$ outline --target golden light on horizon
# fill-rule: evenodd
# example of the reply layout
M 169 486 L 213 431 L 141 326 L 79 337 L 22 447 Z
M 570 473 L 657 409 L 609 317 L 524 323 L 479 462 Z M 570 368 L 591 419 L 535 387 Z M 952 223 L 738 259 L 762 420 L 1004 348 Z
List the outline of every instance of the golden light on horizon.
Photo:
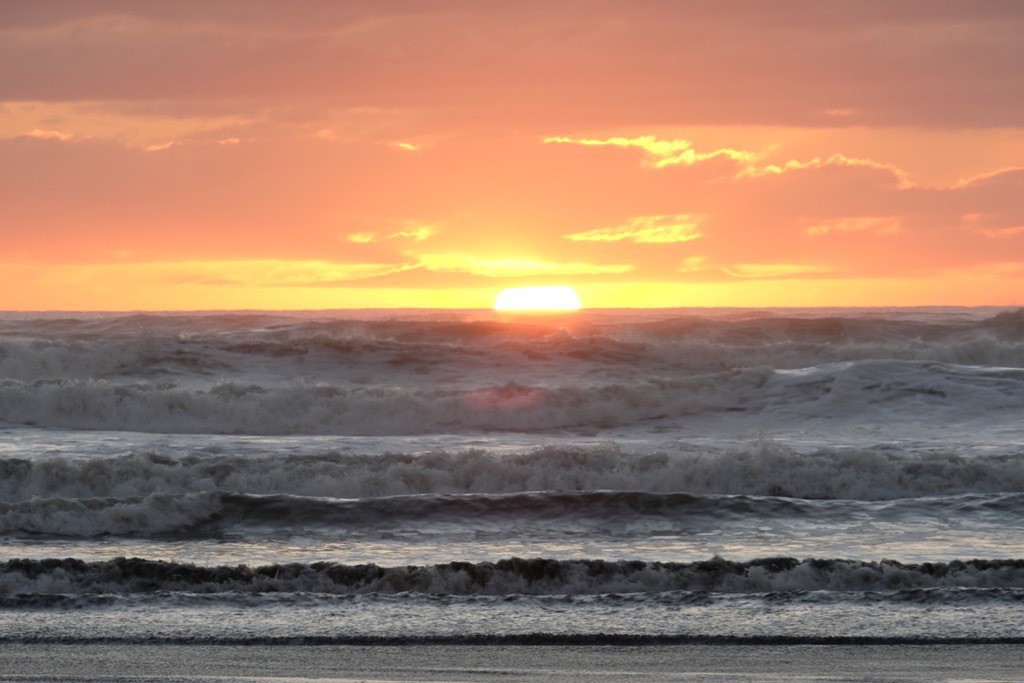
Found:
M 494 302 L 494 309 L 498 311 L 535 312 L 565 312 L 576 311 L 581 308 L 581 301 L 573 288 L 568 286 L 528 286 L 525 287 L 506 288 L 499 293 Z
M 993 31 L 994 17 L 1024 23 L 1016 5 L 995 11 L 970 2 L 941 15 L 942 32 L 930 5 L 864 10 L 833 0 L 843 10 L 810 16 L 800 3 L 744 3 L 740 10 L 710 2 L 697 13 L 686 3 L 652 3 L 640 14 L 622 2 L 581 14 L 574 3 L 536 3 L 542 9 L 509 13 L 501 4 L 436 1 L 411 9 L 403 3 L 308 2 L 309 12 L 281 3 L 261 3 L 259 12 L 226 13 L 214 3 L 183 3 L 172 12 L 150 3 L 19 3 L 17 17 L 2 22 L 5 74 L 0 113 L 0 308 L 7 310 L 213 310 L 412 308 L 490 309 L 504 285 L 573 284 L 586 308 L 1024 305 L 1024 71 L 1007 57 L 1019 49 L 1016 31 Z M 537 303 L 500 305 L 504 311 L 552 310 L 544 294 Z M 864 36 L 871 36 L 872 59 L 861 58 Z M 88 42 L 91 59 L 79 59 L 79 37 Z

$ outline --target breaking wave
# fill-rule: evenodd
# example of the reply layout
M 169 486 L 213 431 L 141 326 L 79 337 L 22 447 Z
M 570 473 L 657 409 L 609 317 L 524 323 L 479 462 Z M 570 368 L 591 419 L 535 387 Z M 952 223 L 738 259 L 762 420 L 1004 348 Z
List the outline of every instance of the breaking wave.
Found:
M 401 381 L 421 375 L 449 377 L 451 372 L 498 365 L 514 375 L 549 371 L 552 366 L 575 373 L 586 367 L 599 374 L 612 374 L 622 365 L 645 373 L 704 373 L 742 367 L 803 368 L 831 363 L 870 360 L 893 360 L 1024 368 L 1024 310 L 1003 311 L 989 318 L 946 319 L 936 312 L 915 319 L 902 309 L 897 317 L 849 316 L 794 317 L 763 312 L 734 313 L 723 317 L 663 314 L 652 321 L 637 313 L 620 312 L 612 321 L 596 313 L 562 325 L 477 319 L 413 319 L 325 319 L 267 314 L 138 315 L 84 318 L 0 319 L 0 377 L 30 382 L 39 380 L 102 379 L 125 381 L 241 376 L 254 369 L 285 380 L 304 368 L 330 382 L 361 378 L 361 368 L 373 367 L 377 382 Z
M 465 528 L 509 531 L 507 527 L 556 528 L 562 533 L 595 533 L 628 528 L 631 534 L 642 534 L 646 524 L 653 524 L 663 533 L 667 523 L 686 529 L 719 528 L 728 522 L 775 519 L 826 522 L 879 517 L 891 523 L 901 519 L 944 518 L 954 513 L 961 521 L 974 514 L 999 517 L 1011 524 L 1024 513 L 1024 494 L 979 494 L 882 502 L 850 501 L 815 501 L 765 496 L 732 496 L 626 491 L 590 491 L 505 494 L 420 495 L 346 500 L 285 495 L 260 495 L 219 492 L 181 494 L 159 494 L 130 498 L 36 498 L 20 503 L 0 503 L 0 533 L 85 537 L 109 535 L 154 535 L 187 533 L 190 538 L 229 533 L 255 532 L 259 538 L 274 531 L 312 533 L 316 530 L 348 536 L 428 529 L 440 524 L 456 524 Z
M 886 591 L 929 588 L 1024 588 L 1024 560 L 974 560 L 939 563 L 904 564 L 896 561 L 871 562 L 836 559 L 798 559 L 781 557 L 738 562 L 715 558 L 708 561 L 688 563 L 588 560 L 515 559 L 478 563 L 459 562 L 422 566 L 393 567 L 323 563 L 258 566 L 204 566 L 129 558 L 90 562 L 75 559 L 11 560 L 0 564 L 0 593 L 123 594 L 168 591 L 199 593 L 225 593 L 305 592 L 335 594 L 383 594 L 416 593 L 446 595 L 573 595 L 683 591 L 708 591 L 720 593 L 761 593 L 781 591 Z
M 671 452 L 634 452 L 612 444 L 589 447 L 550 446 L 508 453 L 472 449 L 454 452 L 364 454 L 329 452 L 316 454 L 232 455 L 188 455 L 174 458 L 151 452 L 112 457 L 22 459 L 0 457 L 0 500 L 11 502 L 58 498 L 73 499 L 120 498 L 221 491 L 244 494 L 281 494 L 348 499 L 424 494 L 504 494 L 537 491 L 641 491 L 663 493 L 761 495 L 793 498 L 881 500 L 928 496 L 951 496 L 975 493 L 1024 493 L 1024 452 L 967 455 L 956 449 L 929 448 L 902 451 L 886 447 L 825 449 L 802 453 L 767 438 L 743 448 L 715 449 L 683 445 Z
M 384 385 L 352 388 L 301 384 L 279 387 L 225 381 L 208 389 L 183 388 L 173 383 L 137 383 L 126 385 L 90 380 L 19 381 L 0 379 L 0 418 L 10 423 L 89 429 L 179 433 L 395 435 L 485 430 L 532 432 L 567 429 L 597 429 L 720 412 L 759 414 L 785 419 L 863 415 L 899 416 L 900 411 L 915 413 L 924 407 L 944 422 L 983 418 L 997 412 L 1024 410 L 1024 370 L 899 361 L 860 361 L 793 370 L 755 368 L 665 379 L 650 376 L 625 383 L 586 382 L 553 386 L 510 383 L 477 387 L 411 388 Z

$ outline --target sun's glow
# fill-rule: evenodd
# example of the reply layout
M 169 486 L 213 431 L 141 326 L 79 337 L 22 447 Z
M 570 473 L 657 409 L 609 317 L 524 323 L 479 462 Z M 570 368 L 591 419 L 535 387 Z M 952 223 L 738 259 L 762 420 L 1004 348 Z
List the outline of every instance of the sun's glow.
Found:
M 501 291 L 496 298 L 494 305 L 495 310 L 500 311 L 543 312 L 562 311 L 575 311 L 581 308 L 580 299 L 571 286 L 530 286 L 526 287 L 507 288 Z

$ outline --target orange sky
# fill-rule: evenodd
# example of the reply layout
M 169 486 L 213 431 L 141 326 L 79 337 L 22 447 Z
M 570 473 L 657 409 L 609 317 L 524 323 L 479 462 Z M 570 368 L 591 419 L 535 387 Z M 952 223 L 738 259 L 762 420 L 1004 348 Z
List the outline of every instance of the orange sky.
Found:
M 583 1 L 494 3 L 457 0 L 343 2 L 43 1 L 0 6 L 0 310 L 49 309 L 335 308 L 393 306 L 489 306 L 503 286 L 572 284 L 586 306 L 790 306 L 811 305 L 1024 304 L 1024 4 L 1018 2 L 848 1 L 647 2 Z

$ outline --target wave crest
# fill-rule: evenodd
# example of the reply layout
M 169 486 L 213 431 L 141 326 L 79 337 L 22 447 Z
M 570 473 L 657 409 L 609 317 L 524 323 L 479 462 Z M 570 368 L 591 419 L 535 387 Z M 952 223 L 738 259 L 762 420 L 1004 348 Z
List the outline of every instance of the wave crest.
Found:
M 725 412 L 767 415 L 783 420 L 871 415 L 894 419 L 902 412 L 919 418 L 922 406 L 943 423 L 984 418 L 998 412 L 1024 410 L 1024 370 L 894 361 L 856 361 L 795 370 L 752 368 L 685 377 L 663 378 L 651 376 L 628 382 L 585 382 L 556 385 L 511 383 L 468 387 L 416 388 L 383 385 L 351 388 L 320 384 L 273 387 L 250 383 L 222 382 L 207 390 L 184 388 L 172 383 L 121 385 L 89 380 L 20 381 L 0 379 L 0 417 L 14 423 L 87 429 L 188 433 L 393 435 L 489 430 L 532 432 L 567 429 L 598 429 L 656 421 L 667 421 Z
M 192 455 L 172 458 L 154 451 L 109 458 L 0 458 L 0 500 L 14 502 L 40 498 L 125 498 L 163 494 L 223 491 L 244 494 L 282 494 L 349 499 L 422 494 L 505 494 L 534 491 L 642 491 L 664 493 L 764 495 L 794 498 L 878 500 L 977 493 L 1024 493 L 1024 458 L 1021 453 L 967 454 L 952 448 L 901 451 L 885 447 L 873 448 L 823 449 L 802 453 L 770 439 L 761 439 L 744 448 L 713 449 L 683 444 L 671 452 L 636 452 L 611 444 L 589 447 L 548 446 L 519 452 L 499 453 L 478 449 L 373 455 L 334 452 L 270 456 Z
M 91 562 L 73 559 L 11 560 L 0 564 L 0 593 L 143 593 L 177 591 L 197 593 L 248 592 L 308 592 L 334 594 L 392 594 L 409 592 L 444 595 L 566 595 L 684 591 L 709 591 L 721 593 L 759 593 L 779 591 L 870 591 L 924 588 L 1024 588 L 1024 560 L 979 560 L 910 564 L 893 561 L 870 562 L 836 559 L 798 559 L 783 557 L 736 562 L 720 559 L 690 563 L 591 560 L 513 559 L 481 563 L 453 562 L 435 565 L 399 567 L 322 563 L 257 566 L 204 566 L 130 558 Z

